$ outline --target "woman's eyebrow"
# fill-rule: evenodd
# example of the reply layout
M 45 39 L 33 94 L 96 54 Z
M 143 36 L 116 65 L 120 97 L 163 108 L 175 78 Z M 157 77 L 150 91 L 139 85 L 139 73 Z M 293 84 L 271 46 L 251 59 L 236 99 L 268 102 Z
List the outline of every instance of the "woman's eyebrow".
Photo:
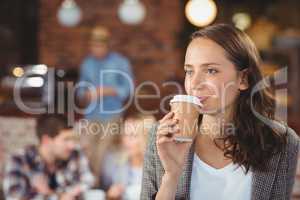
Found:
M 207 62 L 209 63 L 203 63 L 199 66 L 201 67 L 202 66 L 206 67 L 209 66 L 213 65 L 217 66 L 215 65 L 220 65 L 220 64 L 212 62 Z
M 206 62 L 208 63 L 203 63 L 198 66 L 201 67 L 207 67 L 212 65 L 217 66 L 221 65 L 219 63 L 211 62 Z M 193 68 L 194 66 L 190 64 L 185 64 L 184 67 L 187 68 Z
M 193 65 L 189 64 L 184 64 L 184 67 L 187 68 L 193 68 Z

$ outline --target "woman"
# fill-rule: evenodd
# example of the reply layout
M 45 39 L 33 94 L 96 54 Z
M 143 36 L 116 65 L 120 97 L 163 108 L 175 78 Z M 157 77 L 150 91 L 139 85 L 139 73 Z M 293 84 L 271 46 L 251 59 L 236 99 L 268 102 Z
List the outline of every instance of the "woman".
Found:
M 200 30 L 194 33 L 186 51 L 185 62 L 185 88 L 186 94 L 201 97 L 203 106 L 200 110 L 199 127 L 193 142 L 178 143 L 174 141 L 175 135 L 180 132 L 176 120 L 171 112 L 164 116 L 152 133 L 145 156 L 141 199 L 201 199 L 205 200 L 224 199 L 236 200 L 281 199 L 289 199 L 294 181 L 299 141 L 298 137 L 293 130 L 274 120 L 274 113 L 275 103 L 270 94 L 264 87 L 255 92 L 258 85 L 262 86 L 262 76 L 259 70 L 259 58 L 256 48 L 253 43 L 245 33 L 233 27 L 223 24 L 218 24 Z
M 101 184 L 101 188 L 107 191 L 106 199 L 121 199 L 125 200 L 128 199 L 132 200 L 139 199 L 140 194 L 141 190 L 142 174 L 144 153 L 146 148 L 147 135 L 149 132 L 149 128 L 156 122 L 154 116 L 148 115 L 137 114 L 128 118 L 124 122 L 124 134 L 121 135 L 121 146 L 114 151 L 111 151 L 105 155 L 100 180 Z

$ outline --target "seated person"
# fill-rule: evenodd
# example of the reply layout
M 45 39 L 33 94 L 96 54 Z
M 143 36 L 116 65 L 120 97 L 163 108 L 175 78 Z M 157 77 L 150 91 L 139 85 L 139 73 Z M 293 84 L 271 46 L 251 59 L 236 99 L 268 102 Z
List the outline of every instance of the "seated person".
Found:
M 100 180 L 101 185 L 102 189 L 107 190 L 107 199 L 131 199 L 129 200 L 139 199 L 140 191 L 141 190 L 142 172 L 144 154 L 146 143 L 147 134 L 151 127 L 155 123 L 155 119 L 153 116 L 139 115 L 134 117 L 131 117 L 125 120 L 124 125 L 124 131 L 121 137 L 121 146 L 118 151 L 112 151 L 106 154 L 104 158 Z
M 75 135 L 72 128 L 68 126 L 67 121 L 63 116 L 57 115 L 45 115 L 38 119 L 36 129 L 37 135 L 39 139 L 39 145 L 35 146 L 29 146 L 9 158 L 6 164 L 5 169 L 3 184 L 4 195 L 7 200 L 13 199 L 20 200 L 38 199 L 49 200 L 53 199 L 66 200 L 76 199 L 78 197 L 86 190 L 92 187 L 94 182 L 94 178 L 90 171 L 87 159 L 86 158 L 78 147 Z

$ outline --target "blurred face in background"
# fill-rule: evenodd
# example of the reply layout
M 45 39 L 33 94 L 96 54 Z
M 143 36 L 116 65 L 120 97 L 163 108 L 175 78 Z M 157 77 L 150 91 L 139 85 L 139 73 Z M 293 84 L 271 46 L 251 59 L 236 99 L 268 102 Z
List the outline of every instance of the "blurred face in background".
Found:
M 49 150 L 49 151 L 56 160 L 67 160 L 70 156 L 73 150 L 75 150 L 76 146 L 78 143 L 78 141 L 74 134 L 73 129 L 63 129 L 65 130 L 61 130 L 61 131 L 56 137 L 52 138 L 51 138 L 47 136 L 44 137 L 47 137 L 47 146 Z
M 107 54 L 108 54 L 109 50 L 110 32 L 106 27 L 101 26 L 97 26 L 91 31 L 90 42 L 90 50 L 92 55 L 97 58 L 100 59 L 104 58 Z
M 93 56 L 98 59 L 102 59 L 103 58 L 107 55 L 109 51 L 109 47 L 108 42 L 92 41 L 90 43 L 90 51 Z
M 143 156 L 145 150 L 146 142 L 146 137 L 144 131 L 143 125 L 144 125 L 142 120 L 126 120 L 124 125 L 125 125 L 124 133 L 122 136 L 122 144 L 129 157 L 142 156 Z

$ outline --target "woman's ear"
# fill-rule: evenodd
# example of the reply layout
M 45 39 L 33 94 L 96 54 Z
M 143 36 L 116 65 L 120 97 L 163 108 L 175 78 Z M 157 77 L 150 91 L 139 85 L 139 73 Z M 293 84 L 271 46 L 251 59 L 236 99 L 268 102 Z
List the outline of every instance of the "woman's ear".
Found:
M 239 90 L 243 91 L 244 90 L 245 90 L 249 88 L 248 73 L 248 69 L 245 69 L 239 72 Z

